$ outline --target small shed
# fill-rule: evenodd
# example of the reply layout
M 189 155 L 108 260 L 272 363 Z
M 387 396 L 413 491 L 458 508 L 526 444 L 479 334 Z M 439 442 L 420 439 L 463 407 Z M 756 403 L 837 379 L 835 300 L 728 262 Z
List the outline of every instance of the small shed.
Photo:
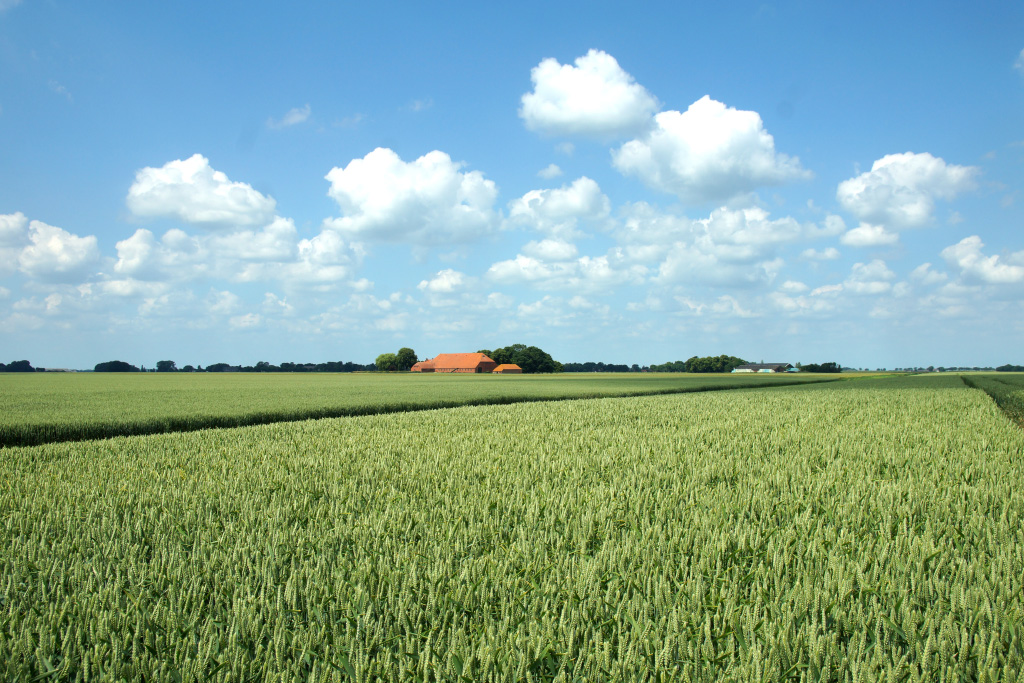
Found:
M 522 374 L 522 368 L 516 364 L 501 364 L 494 368 L 493 373 L 502 374 Z
M 414 364 L 410 369 L 411 372 L 422 372 L 420 373 L 435 372 L 433 361 L 428 359 L 429 360 L 420 361 Z

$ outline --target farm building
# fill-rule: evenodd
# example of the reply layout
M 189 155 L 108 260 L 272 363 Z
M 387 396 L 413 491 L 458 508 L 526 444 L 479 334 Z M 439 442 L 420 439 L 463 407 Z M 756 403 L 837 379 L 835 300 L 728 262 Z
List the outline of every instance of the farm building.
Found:
M 738 366 L 731 371 L 734 373 L 772 373 L 787 372 L 794 369 L 792 365 L 788 363 L 751 363 Z
M 501 364 L 494 368 L 493 373 L 500 374 L 522 374 L 522 368 L 516 364 Z
M 454 354 L 440 354 L 433 359 L 428 360 L 417 363 L 410 369 L 414 372 L 457 373 L 491 373 L 498 364 L 483 353 L 456 353 Z

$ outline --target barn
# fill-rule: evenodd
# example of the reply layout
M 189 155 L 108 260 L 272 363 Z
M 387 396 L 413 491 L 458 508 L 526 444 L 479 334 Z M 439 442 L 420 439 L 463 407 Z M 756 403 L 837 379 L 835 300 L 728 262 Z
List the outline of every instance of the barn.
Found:
M 414 372 L 459 373 L 491 373 L 498 364 L 483 353 L 455 353 L 453 354 L 440 354 L 432 359 L 415 364 L 410 370 Z
M 516 364 L 501 364 L 494 368 L 493 373 L 500 374 L 522 374 L 522 368 Z
M 794 367 L 788 363 L 751 363 L 738 366 L 731 371 L 734 373 L 778 373 L 790 371 Z

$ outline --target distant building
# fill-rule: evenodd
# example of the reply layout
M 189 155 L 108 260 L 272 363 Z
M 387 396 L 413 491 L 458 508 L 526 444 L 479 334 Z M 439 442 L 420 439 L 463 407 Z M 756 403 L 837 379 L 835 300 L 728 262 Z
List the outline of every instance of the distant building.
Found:
M 491 373 L 498 364 L 483 353 L 456 353 L 454 354 L 440 354 L 434 358 L 416 363 L 411 369 L 412 372 L 459 373 Z
M 522 368 L 516 364 L 501 364 L 494 368 L 493 373 L 498 374 L 522 374 Z
M 750 363 L 738 366 L 731 371 L 734 373 L 772 373 L 787 372 L 795 369 L 790 363 Z

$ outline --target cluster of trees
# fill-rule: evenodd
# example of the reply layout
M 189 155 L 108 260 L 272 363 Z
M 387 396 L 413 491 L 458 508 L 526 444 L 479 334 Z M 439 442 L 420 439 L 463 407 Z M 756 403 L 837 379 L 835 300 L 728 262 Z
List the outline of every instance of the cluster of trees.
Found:
M 13 361 L 8 364 L 0 363 L 0 372 L 31 372 L 44 371 L 44 368 L 34 368 L 28 360 L 21 360 L 17 361 Z
M 1024 372 L 1024 366 L 1018 365 L 1007 364 L 995 368 L 996 371 L 1003 372 Z
M 837 373 L 841 372 L 841 366 L 835 362 L 825 362 L 827 363 L 816 364 L 815 363 L 805 365 L 798 363 L 796 367 L 802 372 L 823 373 Z
M 694 356 L 685 361 L 668 362 L 664 364 L 650 366 L 650 372 L 678 372 L 701 373 L 728 373 L 740 365 L 746 364 L 748 362 L 738 357 L 724 355 L 701 357 Z
M 413 349 L 407 347 L 403 347 L 396 353 L 384 353 L 379 355 L 375 362 L 375 366 L 378 371 L 409 371 L 418 361 L 417 355 Z
M 204 369 L 201 365 L 195 367 L 188 365 L 178 368 L 175 361 L 169 360 L 161 360 L 156 363 L 156 372 L 349 372 L 375 370 L 374 366 L 341 361 L 320 363 L 299 363 L 285 362 L 277 366 L 263 360 L 252 366 L 231 365 L 227 363 L 216 363 L 209 365 Z M 145 365 L 140 368 L 125 362 L 116 360 L 98 364 L 94 368 L 94 372 L 147 372 Z
M 567 363 L 563 364 L 563 372 L 640 372 L 648 368 L 642 368 L 636 364 L 631 365 L 621 364 L 606 364 L 602 362 L 586 362 L 582 363 Z
M 515 364 L 522 368 L 523 374 L 546 373 L 556 373 L 564 371 L 563 365 L 552 358 L 550 354 L 535 346 L 528 346 L 521 344 L 515 344 L 491 350 L 483 349 L 476 351 L 486 355 L 500 365 L 505 364 Z

